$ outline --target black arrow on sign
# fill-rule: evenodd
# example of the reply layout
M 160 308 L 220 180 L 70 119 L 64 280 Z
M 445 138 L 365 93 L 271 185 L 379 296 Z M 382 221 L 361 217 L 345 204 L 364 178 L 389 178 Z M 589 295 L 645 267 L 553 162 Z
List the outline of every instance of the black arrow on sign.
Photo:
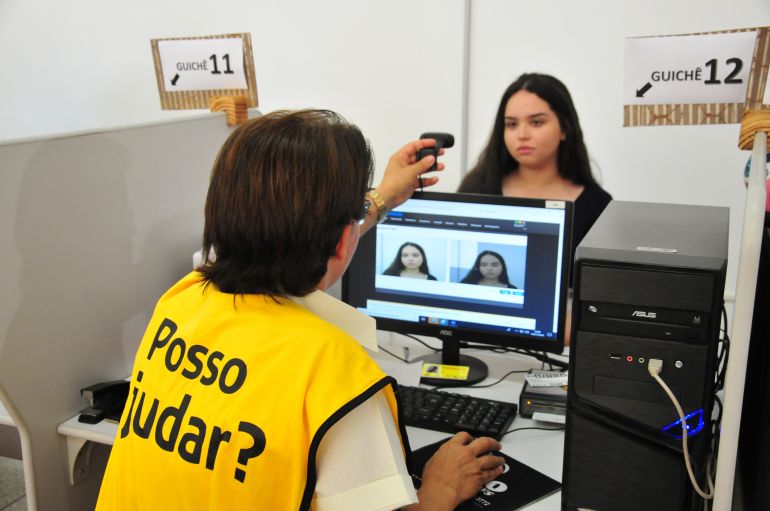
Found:
M 171 81 L 171 85 L 174 86 L 175 86 L 177 82 L 180 77 L 179 73 L 178 75 L 177 73 Z
M 640 98 L 643 97 L 646 92 L 651 89 L 652 85 L 648 82 L 641 88 L 636 91 L 636 96 Z

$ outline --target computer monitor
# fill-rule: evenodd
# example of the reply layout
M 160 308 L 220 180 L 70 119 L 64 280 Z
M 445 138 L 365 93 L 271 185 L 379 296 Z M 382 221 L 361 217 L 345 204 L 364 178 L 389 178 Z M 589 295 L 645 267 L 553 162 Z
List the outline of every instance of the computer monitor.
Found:
M 388 213 L 387 218 L 360 239 L 357 251 L 343 279 L 342 300 L 376 319 L 378 329 L 410 334 L 434 336 L 443 342 L 443 351 L 432 358 L 424 357 L 426 362 L 468 368 L 468 376 L 455 380 L 423 377 L 423 382 L 438 385 L 466 385 L 482 380 L 488 375 L 486 365 L 479 360 L 459 353 L 461 340 L 510 348 L 559 353 L 563 350 L 565 335 L 565 313 L 570 257 L 573 203 L 567 201 L 516 198 L 488 195 L 426 192 L 416 194 L 401 206 Z

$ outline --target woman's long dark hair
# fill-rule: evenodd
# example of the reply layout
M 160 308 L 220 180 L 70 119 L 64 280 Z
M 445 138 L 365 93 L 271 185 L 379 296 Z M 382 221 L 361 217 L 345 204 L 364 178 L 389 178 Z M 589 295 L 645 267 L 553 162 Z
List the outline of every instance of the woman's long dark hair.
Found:
M 507 267 L 504 259 L 499 253 L 489 250 L 485 250 L 478 255 L 474 263 L 472 268 L 468 273 L 461 281 L 461 283 L 473 284 L 477 284 L 484 278 L 479 270 L 481 258 L 487 255 L 491 255 L 499 260 L 502 266 L 502 271 L 497 280 L 508 287 L 513 287 L 509 280 L 507 273 Z
M 557 164 L 559 174 L 572 182 L 586 186 L 597 184 L 593 176 L 577 113 L 568 89 L 557 79 L 549 75 L 532 73 L 526 73 L 518 77 L 506 90 L 502 96 L 489 140 L 476 165 L 463 179 L 457 191 L 462 192 L 493 194 L 502 194 L 502 181 L 504 176 L 518 169 L 518 163 L 511 155 L 504 143 L 504 122 L 505 110 L 510 97 L 521 90 L 525 90 L 535 94 L 547 103 L 556 115 L 565 137 L 558 149 Z
M 401 254 L 403 249 L 408 246 L 413 246 L 419 251 L 422 256 L 423 261 L 419 269 L 419 271 L 427 275 L 431 275 L 428 268 L 427 258 L 423 249 L 420 245 L 412 242 L 404 242 L 399 248 L 394 259 L 388 268 L 383 273 L 383 275 L 396 276 L 400 276 L 401 272 L 405 268 L 401 260 Z

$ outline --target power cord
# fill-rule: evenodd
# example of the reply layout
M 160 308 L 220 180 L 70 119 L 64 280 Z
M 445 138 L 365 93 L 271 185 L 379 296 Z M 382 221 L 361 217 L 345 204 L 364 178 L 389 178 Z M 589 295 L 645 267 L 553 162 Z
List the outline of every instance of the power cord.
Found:
M 415 341 L 421 344 L 430 349 L 435 353 L 438 353 L 442 351 L 440 348 L 436 348 L 432 346 L 415 336 L 410 334 L 400 334 Z M 378 344 L 378 348 L 386 353 L 399 360 L 407 364 L 413 362 L 404 357 L 400 357 L 382 346 Z M 405 352 L 408 357 L 408 348 L 404 347 Z
M 565 426 L 562 426 L 553 428 L 535 427 L 524 427 L 512 429 L 507 431 L 500 436 L 502 436 L 519 431 L 528 430 L 554 431 L 561 431 L 565 429 Z
M 402 335 L 409 338 L 414 340 L 435 352 L 436 353 L 440 352 L 443 350 L 441 348 L 437 348 L 432 346 L 415 336 L 410 334 L 400 334 Z
M 717 359 L 714 383 L 714 400 L 718 410 L 716 418 L 712 417 L 710 423 L 711 440 L 710 445 L 710 450 L 707 460 L 707 475 L 712 481 L 715 476 L 715 470 L 714 461 L 719 448 L 721 428 L 720 428 L 723 411 L 723 404 L 718 394 L 724 387 L 724 383 L 730 348 L 730 341 L 728 333 L 728 320 L 725 305 L 723 300 L 721 309 L 722 319 L 720 331 L 721 335 L 718 344 L 718 355 Z
M 515 353 L 531 357 L 541 361 L 542 365 L 540 369 L 544 369 L 547 363 L 550 370 L 555 370 L 554 365 L 561 370 L 566 370 L 568 367 L 568 362 L 551 358 L 546 352 L 539 352 L 515 348 L 509 348 L 498 346 L 470 343 L 464 341 L 460 341 L 460 349 L 473 349 L 491 351 L 497 353 Z M 431 350 L 435 353 L 439 353 L 443 349 L 434 347 L 415 336 L 410 334 L 400 334 L 418 342 Z M 405 359 L 394 354 L 380 347 L 382 349 L 399 360 L 406 361 Z
M 714 494 L 714 487 L 710 472 L 707 469 L 707 480 L 711 493 L 707 493 L 701 489 L 694 475 L 690 460 L 687 438 L 687 425 L 683 410 L 678 400 L 665 382 L 659 376 L 662 370 L 663 361 L 659 359 L 650 359 L 648 365 L 648 372 L 658 383 L 666 393 L 674 405 L 679 416 L 682 427 L 682 443 L 684 458 L 687 470 L 692 486 L 701 497 L 707 500 L 713 498 Z
M 378 344 L 378 348 L 388 354 L 404 363 L 410 363 L 410 361 L 406 359 L 395 354 L 382 346 Z
M 461 348 L 482 350 L 492 351 L 496 353 L 516 353 L 534 358 L 542 363 L 541 369 L 545 369 L 545 364 L 548 364 L 550 369 L 553 371 L 555 366 L 562 370 L 566 370 L 568 367 L 568 362 L 554 359 L 549 357 L 547 353 L 515 348 L 509 348 L 480 344 L 470 343 L 461 341 L 460 346 Z
M 501 377 L 496 381 L 492 383 L 488 384 L 478 385 L 468 385 L 462 387 L 469 388 L 486 388 L 491 387 L 500 383 L 508 376 L 512 374 L 521 373 L 528 373 L 530 370 L 513 370 L 508 372 Z

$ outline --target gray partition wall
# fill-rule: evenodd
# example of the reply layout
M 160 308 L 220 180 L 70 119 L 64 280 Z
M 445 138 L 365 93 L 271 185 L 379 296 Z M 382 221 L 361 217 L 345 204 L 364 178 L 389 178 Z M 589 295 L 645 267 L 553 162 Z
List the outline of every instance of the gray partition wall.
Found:
M 191 256 L 200 246 L 203 218 L 203 206 L 211 166 L 219 147 L 230 132 L 223 114 L 207 114 L 201 117 L 166 123 L 0 145 L 0 349 L 0 395 L 5 395 L 21 435 L 29 509 L 52 510 L 81 510 L 93 507 L 101 479 L 107 449 L 97 452 L 90 478 L 76 485 L 68 485 L 65 440 L 55 432 L 58 424 L 75 414 L 83 406 L 78 389 L 95 382 L 129 376 L 134 354 L 155 302 L 168 286 L 191 269 Z

